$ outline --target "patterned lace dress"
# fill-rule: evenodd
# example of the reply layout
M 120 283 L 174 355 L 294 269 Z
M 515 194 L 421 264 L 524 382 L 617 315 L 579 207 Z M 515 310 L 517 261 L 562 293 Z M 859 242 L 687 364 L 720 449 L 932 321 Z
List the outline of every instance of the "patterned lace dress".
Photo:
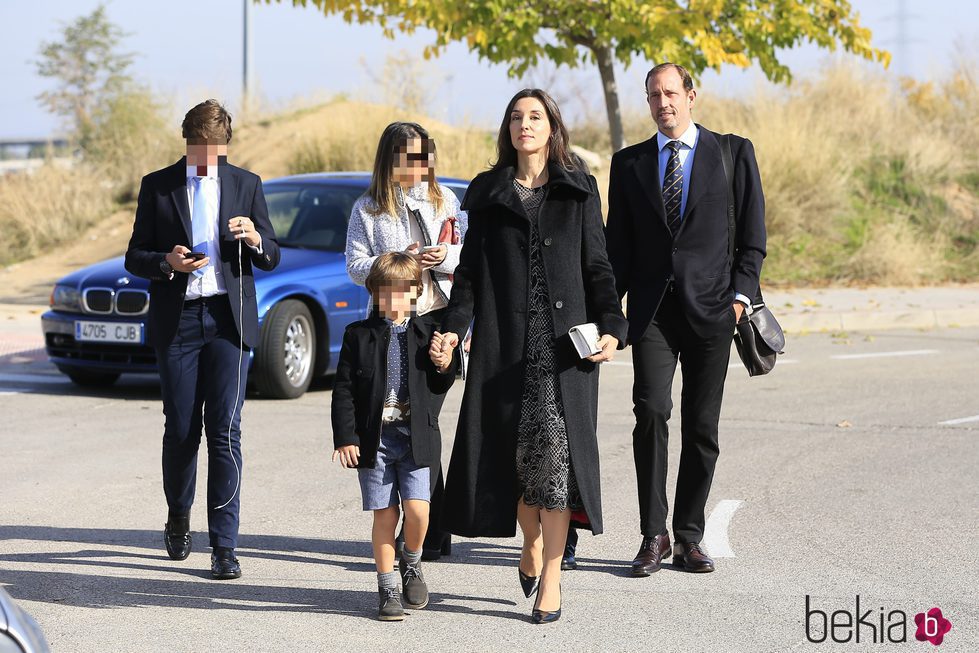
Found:
M 555 372 L 554 333 L 545 271 L 541 251 L 538 217 L 545 193 L 544 188 L 528 189 L 514 180 L 514 187 L 531 222 L 528 318 L 525 358 L 526 364 L 520 417 L 517 436 L 517 474 L 524 503 L 546 509 L 581 509 L 581 499 L 571 464 L 565 419 L 558 378 Z

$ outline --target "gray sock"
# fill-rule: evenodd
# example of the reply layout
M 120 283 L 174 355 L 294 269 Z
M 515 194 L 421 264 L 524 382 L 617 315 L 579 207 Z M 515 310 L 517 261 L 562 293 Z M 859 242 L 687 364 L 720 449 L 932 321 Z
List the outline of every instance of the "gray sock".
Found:
M 400 580 L 400 574 L 396 571 L 381 573 L 383 572 L 377 572 L 378 586 L 380 588 L 397 588 Z
M 407 547 L 403 549 L 402 558 L 407 565 L 413 566 L 418 565 L 421 560 L 422 551 L 421 550 L 414 552 L 409 551 Z

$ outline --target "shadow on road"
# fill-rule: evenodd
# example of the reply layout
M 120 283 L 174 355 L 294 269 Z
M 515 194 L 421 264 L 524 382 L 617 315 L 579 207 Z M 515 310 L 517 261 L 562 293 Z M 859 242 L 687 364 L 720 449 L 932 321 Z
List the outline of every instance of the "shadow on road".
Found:
M 247 560 L 259 558 L 311 565 L 328 564 L 352 571 L 373 572 L 370 543 L 271 535 L 243 535 L 239 554 L 246 567 L 243 581 L 216 582 L 210 579 L 208 570 L 169 560 L 163 550 L 161 530 L 64 528 L 22 525 L 0 527 L 0 540 L 14 540 L 75 543 L 82 545 L 77 551 L 13 553 L 0 554 L 0 563 L 15 563 L 18 569 L 0 569 L 0 580 L 17 599 L 89 608 L 156 607 L 346 614 L 373 619 L 378 595 L 373 591 L 279 586 L 247 583 Z M 516 606 L 511 600 L 433 592 L 429 610 L 526 620 L 526 615 L 491 608 L 495 606 Z M 475 542 L 455 544 L 452 556 L 439 561 L 515 566 L 519 548 Z M 134 572 L 149 572 L 170 578 L 132 577 Z M 471 608 L 456 602 L 489 604 L 490 609 Z M 195 542 L 195 552 L 207 550 Z M 77 571 L 81 565 L 92 572 Z

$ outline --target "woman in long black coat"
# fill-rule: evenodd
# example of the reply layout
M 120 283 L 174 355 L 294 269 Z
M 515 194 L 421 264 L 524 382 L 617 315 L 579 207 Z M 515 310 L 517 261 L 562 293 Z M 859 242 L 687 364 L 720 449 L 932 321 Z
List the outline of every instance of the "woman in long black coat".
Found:
M 456 438 L 447 475 L 443 522 L 452 532 L 465 536 L 512 537 L 518 520 L 525 539 L 518 572 L 527 597 L 540 590 L 532 615 L 536 623 L 555 621 L 560 615 L 560 564 L 572 511 L 597 534 L 602 531 L 599 463 L 597 437 L 598 365 L 625 344 L 626 328 L 606 251 L 600 200 L 596 182 L 570 150 L 568 135 L 555 102 L 543 91 L 526 88 L 509 102 L 499 133 L 497 163 L 472 181 L 462 207 L 469 211 L 469 226 L 442 329 L 433 342 L 432 357 L 446 356 L 473 320 L 470 365 Z M 584 360 L 578 356 L 568 335 L 570 327 L 590 322 L 598 323 L 600 352 Z

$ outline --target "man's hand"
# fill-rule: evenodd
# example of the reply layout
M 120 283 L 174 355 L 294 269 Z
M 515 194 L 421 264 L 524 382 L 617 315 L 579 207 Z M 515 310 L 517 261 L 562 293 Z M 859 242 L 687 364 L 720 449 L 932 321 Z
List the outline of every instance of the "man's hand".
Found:
M 355 445 L 348 445 L 337 448 L 333 453 L 331 462 L 335 462 L 339 458 L 341 466 L 345 468 L 355 468 L 359 461 L 359 446 Z
M 619 341 L 613 336 L 606 334 L 601 336 L 598 342 L 598 346 L 602 351 L 586 358 L 592 362 L 599 363 L 613 360 L 615 352 L 618 346 Z
M 736 318 L 736 323 L 740 321 L 742 314 L 744 313 L 745 307 L 741 302 L 736 301 L 733 305 L 734 310 Z
M 166 255 L 166 260 L 174 270 L 184 273 L 189 273 L 209 265 L 209 257 L 198 260 L 185 256 L 192 251 L 183 245 L 176 245 L 171 252 Z
M 242 240 L 251 247 L 255 248 L 259 247 L 262 241 L 261 236 L 255 229 L 254 224 L 247 216 L 237 216 L 230 219 L 228 223 L 229 231 L 234 235 L 237 240 Z

